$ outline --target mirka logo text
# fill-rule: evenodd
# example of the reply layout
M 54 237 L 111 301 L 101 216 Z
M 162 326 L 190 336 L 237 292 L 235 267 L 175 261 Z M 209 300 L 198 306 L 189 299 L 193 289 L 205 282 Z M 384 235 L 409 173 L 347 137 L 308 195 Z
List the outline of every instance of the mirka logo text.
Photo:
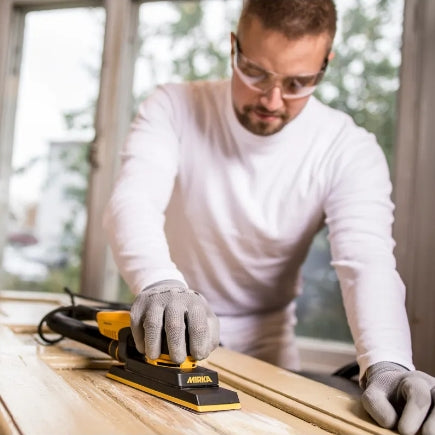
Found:
M 213 383 L 212 378 L 211 380 L 210 376 L 204 375 L 206 376 L 191 376 L 188 378 L 186 383 L 190 384 L 205 383 Z

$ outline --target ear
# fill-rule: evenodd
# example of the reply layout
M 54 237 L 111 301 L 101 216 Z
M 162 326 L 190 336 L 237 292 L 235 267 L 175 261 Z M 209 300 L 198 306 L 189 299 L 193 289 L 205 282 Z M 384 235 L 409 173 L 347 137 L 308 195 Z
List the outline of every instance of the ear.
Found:
M 328 56 L 328 61 L 332 61 L 333 60 L 335 56 L 335 52 L 331 51 Z
M 234 49 L 236 42 L 236 35 L 232 31 L 230 35 L 231 39 L 231 68 L 234 69 L 234 61 L 235 49 Z
M 231 39 L 231 55 L 234 56 L 235 52 L 234 50 L 234 46 L 236 42 L 236 35 L 232 31 L 230 35 Z

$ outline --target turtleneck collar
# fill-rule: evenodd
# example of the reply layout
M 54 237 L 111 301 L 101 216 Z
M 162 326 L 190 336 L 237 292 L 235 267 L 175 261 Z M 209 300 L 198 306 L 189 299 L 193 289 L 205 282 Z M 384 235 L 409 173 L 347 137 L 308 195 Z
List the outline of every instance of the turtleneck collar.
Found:
M 283 146 L 287 146 L 293 136 L 295 131 L 301 123 L 306 115 L 307 109 L 312 100 L 312 96 L 309 100 L 307 104 L 298 116 L 287 124 L 283 129 L 273 135 L 267 136 L 256 135 L 248 130 L 242 125 L 240 123 L 236 116 L 232 100 L 231 85 L 230 79 L 227 83 L 225 107 L 225 116 L 231 131 L 239 146 L 244 148 L 245 152 L 250 151 L 256 153 L 267 153 Z

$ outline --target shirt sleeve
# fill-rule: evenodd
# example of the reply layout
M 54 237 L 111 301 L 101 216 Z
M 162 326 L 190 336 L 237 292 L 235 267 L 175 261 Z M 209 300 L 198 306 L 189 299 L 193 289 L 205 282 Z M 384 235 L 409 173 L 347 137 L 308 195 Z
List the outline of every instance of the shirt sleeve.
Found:
M 149 285 L 165 279 L 174 279 L 185 282 L 184 278 L 171 259 L 168 244 L 164 233 L 165 211 L 172 193 L 178 168 L 179 144 L 175 126 L 173 101 L 164 88 L 158 88 L 154 94 L 143 102 L 135 119 L 132 124 L 130 132 L 121 152 L 121 167 L 113 192 L 104 214 L 103 225 L 119 271 L 131 289 L 136 294 Z
M 329 228 L 329 238 L 331 243 L 332 263 L 336 270 L 341 286 L 346 313 L 355 344 L 361 377 L 370 365 L 380 361 L 392 361 L 413 370 L 410 333 L 405 306 L 405 287 L 397 271 L 393 250 L 395 245 L 392 235 L 393 212 L 394 208 L 390 198 L 392 188 L 385 156 L 372 135 L 358 128 L 358 133 L 343 139 L 344 150 L 335 161 L 333 181 L 325 206 L 326 222 Z

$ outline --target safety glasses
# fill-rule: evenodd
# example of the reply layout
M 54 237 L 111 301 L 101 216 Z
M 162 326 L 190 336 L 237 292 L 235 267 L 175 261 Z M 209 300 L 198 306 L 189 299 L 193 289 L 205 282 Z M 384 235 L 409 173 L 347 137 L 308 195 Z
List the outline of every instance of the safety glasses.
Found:
M 244 84 L 245 84 L 251 89 L 266 94 L 273 88 L 277 86 L 280 87 L 282 98 L 287 99 L 293 99 L 302 98 L 312 94 L 323 77 L 328 64 L 328 59 L 326 56 L 320 72 L 313 74 L 306 74 L 295 76 L 287 76 L 269 71 L 264 69 L 244 56 L 237 37 L 233 33 L 234 48 L 234 69 L 237 74 Z

